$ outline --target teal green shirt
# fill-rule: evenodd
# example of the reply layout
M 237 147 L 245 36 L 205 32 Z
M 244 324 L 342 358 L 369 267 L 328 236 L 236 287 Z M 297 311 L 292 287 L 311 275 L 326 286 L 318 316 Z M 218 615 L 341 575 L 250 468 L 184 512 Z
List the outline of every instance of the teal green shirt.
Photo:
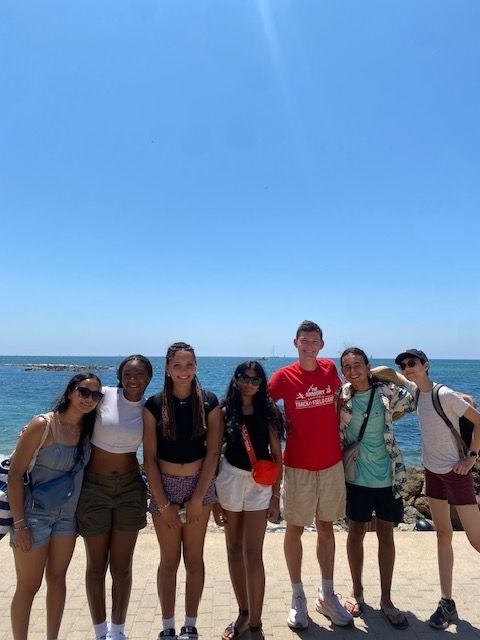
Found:
M 371 488 L 377 488 L 388 487 L 392 485 L 391 461 L 386 449 L 384 437 L 385 423 L 385 408 L 378 393 L 375 391 L 372 407 L 364 435 L 361 441 L 359 457 L 357 461 L 357 472 L 354 484 Z M 358 437 L 370 397 L 371 389 L 364 392 L 356 392 L 352 399 L 352 417 L 344 435 L 346 444 L 352 444 Z

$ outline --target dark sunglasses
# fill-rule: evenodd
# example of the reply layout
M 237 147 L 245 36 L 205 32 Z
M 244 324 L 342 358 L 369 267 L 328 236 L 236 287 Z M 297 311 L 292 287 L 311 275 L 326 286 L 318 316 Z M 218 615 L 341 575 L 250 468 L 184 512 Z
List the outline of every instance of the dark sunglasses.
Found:
M 416 366 L 418 361 L 410 359 L 411 360 L 409 360 L 405 362 L 401 362 L 400 365 L 399 364 L 401 370 L 404 371 L 408 366 L 408 368 L 412 368 Z
M 102 392 L 94 390 L 93 391 L 86 387 L 78 386 L 75 389 L 83 399 L 88 399 L 91 397 L 94 402 L 98 403 L 102 399 L 104 395 Z
M 257 376 L 258 377 L 251 377 L 247 375 L 241 375 L 238 377 L 238 381 L 246 384 L 250 384 L 256 386 L 260 386 L 261 382 L 262 382 L 262 378 Z

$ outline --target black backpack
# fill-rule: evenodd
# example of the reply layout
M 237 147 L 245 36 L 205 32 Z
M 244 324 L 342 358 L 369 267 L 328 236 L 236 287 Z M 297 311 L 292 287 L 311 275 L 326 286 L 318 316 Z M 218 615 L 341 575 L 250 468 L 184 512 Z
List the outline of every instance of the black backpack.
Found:
M 442 407 L 439 396 L 439 391 L 441 387 L 446 386 L 441 384 L 435 383 L 432 390 L 432 401 L 435 409 L 438 414 L 443 420 L 451 431 L 454 438 L 459 449 L 462 458 L 466 455 L 470 448 L 474 426 L 472 422 L 463 416 L 459 418 L 460 435 L 446 415 Z M 417 406 L 420 391 L 418 388 L 415 394 L 415 400 Z

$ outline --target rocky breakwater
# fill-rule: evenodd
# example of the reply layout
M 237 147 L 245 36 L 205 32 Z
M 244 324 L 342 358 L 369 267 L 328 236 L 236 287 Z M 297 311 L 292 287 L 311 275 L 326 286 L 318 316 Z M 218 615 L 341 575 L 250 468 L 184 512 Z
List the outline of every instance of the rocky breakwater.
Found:
M 115 368 L 107 365 L 94 364 L 90 365 L 74 364 L 41 363 L 39 364 L 27 364 L 24 369 L 26 371 L 57 371 L 80 372 L 84 372 L 104 370 L 112 370 Z
M 424 473 L 423 469 L 415 468 L 409 468 L 407 471 L 407 491 L 404 499 L 405 507 L 405 516 L 404 520 L 406 524 L 415 523 L 417 517 L 423 517 L 431 520 L 431 513 L 429 508 L 428 501 L 424 493 Z M 472 471 L 473 478 L 477 497 L 477 503 L 480 507 L 480 465 L 477 463 Z M 453 529 L 459 531 L 463 530 L 455 508 L 451 506 L 451 518 Z

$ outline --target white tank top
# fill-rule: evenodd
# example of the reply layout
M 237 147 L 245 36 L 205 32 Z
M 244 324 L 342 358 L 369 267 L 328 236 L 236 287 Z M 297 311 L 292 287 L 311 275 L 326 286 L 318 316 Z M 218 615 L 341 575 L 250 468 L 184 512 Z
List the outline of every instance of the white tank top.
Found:
M 98 407 L 94 430 L 91 439 L 91 444 L 111 453 L 123 453 L 136 452 L 142 441 L 143 433 L 143 409 L 145 402 L 145 397 L 136 402 L 128 401 L 124 396 L 122 388 L 110 387 L 102 387 L 104 397 Z

